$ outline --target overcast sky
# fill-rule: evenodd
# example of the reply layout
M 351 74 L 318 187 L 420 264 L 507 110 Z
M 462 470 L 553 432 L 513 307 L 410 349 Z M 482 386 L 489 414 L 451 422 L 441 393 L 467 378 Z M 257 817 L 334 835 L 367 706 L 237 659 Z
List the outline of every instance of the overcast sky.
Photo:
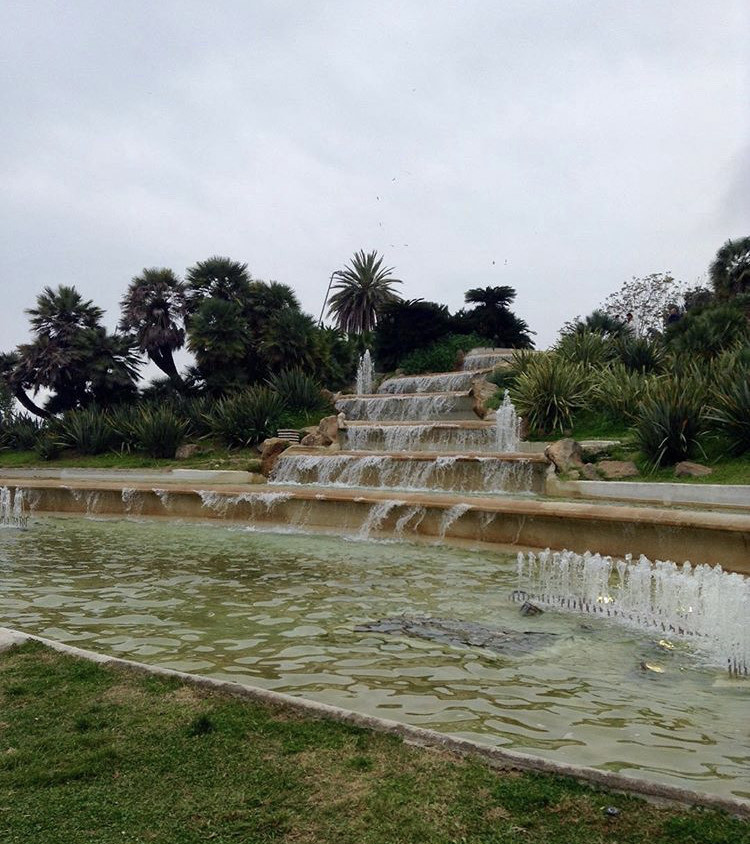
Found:
M 748 80 L 750 5 L 746 0 L 480 0 L 387 0 L 110 2 L 3 0 L 0 13 L 1 68 L 0 351 L 27 339 L 26 309 L 44 285 L 72 284 L 106 310 L 108 325 L 115 326 L 119 300 L 131 277 L 147 266 L 186 267 L 215 253 L 246 261 L 255 277 L 291 284 L 308 312 L 318 316 L 330 273 L 345 264 L 356 249 L 379 249 L 404 283 L 402 293 L 460 307 L 468 287 L 509 284 L 518 290 L 516 312 L 528 321 L 541 348 L 550 344 L 564 320 L 590 311 L 630 276 L 668 270 L 687 282 L 697 281 L 724 240 L 750 234 L 750 87 Z

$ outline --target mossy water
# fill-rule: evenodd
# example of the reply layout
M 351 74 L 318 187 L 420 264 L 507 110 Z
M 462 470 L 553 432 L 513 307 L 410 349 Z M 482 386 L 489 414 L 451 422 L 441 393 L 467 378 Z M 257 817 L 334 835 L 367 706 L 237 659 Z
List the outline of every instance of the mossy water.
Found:
M 0 624 L 123 657 L 250 683 L 563 761 L 599 767 L 719 794 L 750 798 L 750 736 L 747 729 L 750 684 L 701 666 L 684 646 L 600 620 L 553 613 L 524 619 L 510 596 L 516 586 L 515 557 L 486 550 L 352 541 L 324 536 L 260 533 L 227 526 L 158 521 L 45 518 L 33 520 L 27 531 L 0 530 Z M 494 628 L 555 634 L 530 653 L 497 653 L 478 647 L 462 647 L 401 635 L 356 630 L 362 625 L 403 614 L 464 620 Z

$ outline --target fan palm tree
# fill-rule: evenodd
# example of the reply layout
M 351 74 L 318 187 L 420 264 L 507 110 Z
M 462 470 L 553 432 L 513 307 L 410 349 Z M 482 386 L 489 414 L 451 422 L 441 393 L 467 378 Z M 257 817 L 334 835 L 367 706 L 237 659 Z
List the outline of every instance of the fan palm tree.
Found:
M 186 272 L 186 292 L 189 312 L 193 313 L 205 298 L 214 298 L 229 301 L 244 305 L 252 278 L 247 269 L 247 264 L 234 261 L 227 257 L 213 256 L 206 260 L 198 262 Z
M 173 353 L 184 345 L 185 336 L 184 321 L 187 311 L 187 306 L 184 283 L 169 268 L 145 268 L 140 275 L 133 278 L 121 302 L 122 316 L 118 327 L 121 331 L 134 333 L 139 347 L 172 382 L 180 387 L 183 383 L 174 362 Z
M 31 342 L 18 347 L 18 358 L 13 370 L 13 380 L 23 388 L 37 390 L 43 387 L 53 392 L 47 404 L 47 411 L 56 412 L 97 402 L 107 404 L 134 395 L 138 371 L 138 362 L 129 337 L 108 334 L 100 321 L 104 312 L 89 300 L 84 300 L 73 287 L 60 286 L 55 291 L 48 287 L 37 297 L 36 307 L 27 310 L 35 336 Z
M 378 313 L 383 306 L 400 298 L 391 287 L 402 282 L 392 276 L 393 267 L 383 267 L 383 258 L 375 251 L 365 253 L 362 249 L 353 256 L 350 265 L 334 274 L 336 280 L 331 289 L 336 291 L 330 300 L 328 314 L 334 317 L 339 329 L 350 334 L 360 334 L 374 329 L 377 322 Z
M 717 252 L 716 256 L 709 269 L 709 275 L 715 294 L 720 298 L 725 299 L 746 292 L 750 289 L 750 236 L 727 241 Z
M 515 289 L 509 286 L 482 287 L 467 290 L 465 297 L 466 303 L 476 305 L 471 310 L 459 312 L 456 316 L 457 323 L 482 336 L 487 337 L 495 346 L 518 348 L 531 348 L 533 344 L 528 325 L 525 321 L 517 317 L 510 311 L 509 306 L 514 300 L 516 295 Z

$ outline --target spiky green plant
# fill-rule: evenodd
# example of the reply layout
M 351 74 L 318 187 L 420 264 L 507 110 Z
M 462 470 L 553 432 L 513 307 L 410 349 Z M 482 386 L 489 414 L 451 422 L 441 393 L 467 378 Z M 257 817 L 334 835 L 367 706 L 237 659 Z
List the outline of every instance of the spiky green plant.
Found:
M 325 402 L 321 390 L 321 385 L 297 366 L 280 372 L 268 378 L 268 384 L 282 399 L 288 409 L 301 410 L 312 410 L 323 409 Z
M 139 408 L 131 423 L 132 438 L 136 448 L 145 452 L 151 457 L 160 458 L 173 458 L 177 449 L 184 441 L 189 427 L 188 421 L 179 417 L 172 407 L 168 405 Z
M 682 377 L 654 379 L 639 404 L 635 427 L 635 437 L 639 448 L 653 467 L 667 466 L 691 458 L 700 448 L 699 439 L 706 432 L 703 413 L 706 399 L 705 384 L 700 380 Z
M 108 452 L 115 444 L 116 436 L 108 415 L 96 408 L 86 408 L 77 410 L 68 411 L 60 421 L 61 436 L 60 441 L 65 445 L 74 449 L 81 454 L 92 455 Z
M 615 342 L 616 355 L 619 360 L 629 371 L 643 373 L 661 372 L 664 366 L 665 354 L 661 344 L 645 337 L 638 337 L 631 334 L 626 334 Z
M 270 388 L 255 386 L 230 397 L 217 401 L 209 415 L 212 432 L 228 446 L 243 447 L 254 445 L 275 433 L 285 410 L 285 404 L 281 396 Z
M 393 289 L 393 284 L 400 284 L 402 281 L 393 277 L 393 267 L 383 267 L 383 257 L 378 255 L 377 251 L 366 253 L 363 250 L 356 252 L 348 266 L 334 274 L 336 280 L 332 287 L 334 293 L 330 299 L 328 315 L 333 316 L 339 329 L 352 335 L 375 329 L 379 310 L 386 304 L 399 298 Z
M 580 364 L 573 363 L 552 352 L 537 354 L 527 362 L 525 368 L 519 375 L 510 391 L 511 397 L 518 413 L 527 419 L 531 432 L 541 435 L 564 430 L 572 426 L 573 414 L 587 405 L 593 386 L 587 370 Z
M 631 370 L 618 361 L 598 371 L 593 375 L 592 382 L 593 389 L 591 399 L 593 405 L 602 411 L 613 421 L 624 420 L 633 421 L 637 416 L 639 403 L 648 388 L 649 379 L 641 372 Z
M 560 357 L 573 363 L 589 367 L 601 368 L 617 356 L 617 346 L 611 338 L 601 333 L 589 329 L 564 334 L 557 343 L 555 350 Z

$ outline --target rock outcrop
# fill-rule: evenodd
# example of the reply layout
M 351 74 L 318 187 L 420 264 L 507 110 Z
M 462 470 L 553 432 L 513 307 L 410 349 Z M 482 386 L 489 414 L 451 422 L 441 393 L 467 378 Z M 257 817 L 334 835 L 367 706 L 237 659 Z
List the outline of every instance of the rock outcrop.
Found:
M 570 438 L 566 438 L 555 442 L 546 447 L 544 453 L 547 458 L 555 467 L 558 473 L 567 473 L 573 470 L 580 470 L 583 465 L 583 457 L 581 448 L 578 442 Z

